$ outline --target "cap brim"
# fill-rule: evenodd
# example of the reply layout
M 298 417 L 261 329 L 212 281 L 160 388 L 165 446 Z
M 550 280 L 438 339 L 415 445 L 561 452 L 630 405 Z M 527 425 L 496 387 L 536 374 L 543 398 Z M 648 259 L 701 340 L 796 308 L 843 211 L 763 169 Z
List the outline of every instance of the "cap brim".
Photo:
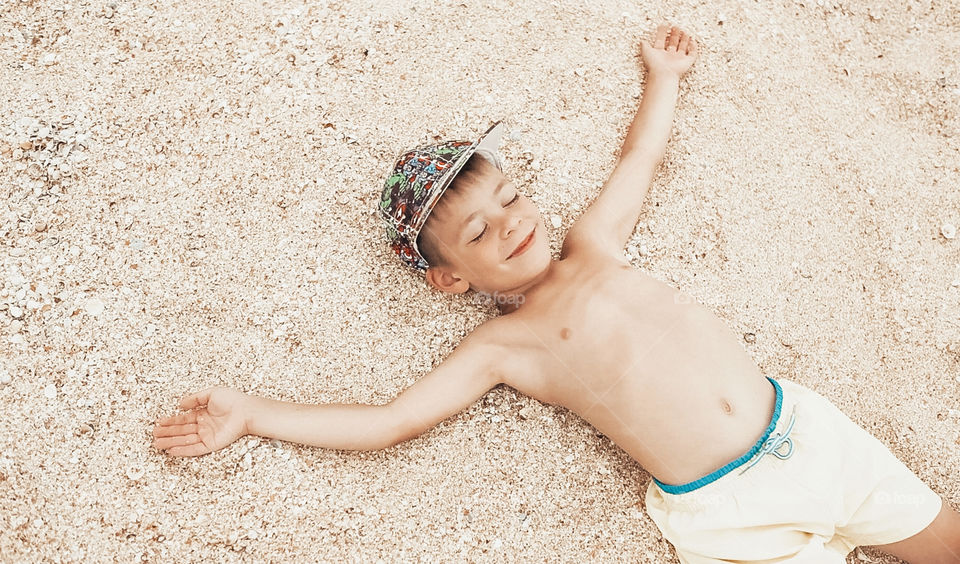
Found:
M 497 152 L 504 133 L 504 129 L 502 121 L 497 121 L 481 136 L 476 145 L 475 151 L 480 153 L 494 164 L 498 169 L 502 170 L 502 164 Z

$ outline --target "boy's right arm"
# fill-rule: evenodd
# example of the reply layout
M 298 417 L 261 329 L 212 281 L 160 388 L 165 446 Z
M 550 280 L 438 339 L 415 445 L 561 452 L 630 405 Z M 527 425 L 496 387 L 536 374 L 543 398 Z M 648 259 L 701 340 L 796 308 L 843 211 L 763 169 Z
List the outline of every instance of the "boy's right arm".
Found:
M 475 330 L 439 365 L 386 405 L 346 404 L 307 405 L 253 396 L 227 388 L 211 388 L 184 398 L 179 406 L 183 409 L 201 408 L 177 416 L 161 419 L 154 431 L 155 446 L 177 456 L 197 456 L 225 447 L 246 433 L 329 449 L 372 450 L 385 448 L 415 437 L 472 404 L 489 390 L 504 381 L 499 367 L 504 358 L 502 348 L 493 341 L 493 322 L 488 322 Z
M 507 351 L 498 342 L 498 320 L 494 319 L 487 322 L 473 330 L 444 361 L 401 393 L 387 405 L 394 423 L 394 444 L 414 438 L 446 419 L 462 411 L 473 404 L 490 390 L 505 381 L 502 368 L 507 360 Z

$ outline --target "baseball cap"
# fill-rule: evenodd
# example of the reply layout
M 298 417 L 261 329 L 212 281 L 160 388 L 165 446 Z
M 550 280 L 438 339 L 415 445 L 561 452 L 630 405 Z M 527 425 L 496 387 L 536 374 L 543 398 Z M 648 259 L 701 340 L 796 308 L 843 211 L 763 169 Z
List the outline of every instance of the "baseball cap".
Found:
M 398 157 L 385 183 L 379 205 L 380 212 L 386 223 L 386 232 L 391 248 L 404 263 L 423 273 L 430 266 L 420 253 L 417 244 L 417 239 L 430 213 L 461 168 L 474 153 L 480 154 L 502 171 L 502 164 L 497 152 L 503 133 L 502 122 L 497 121 L 475 142 L 454 140 L 417 148 L 407 151 Z

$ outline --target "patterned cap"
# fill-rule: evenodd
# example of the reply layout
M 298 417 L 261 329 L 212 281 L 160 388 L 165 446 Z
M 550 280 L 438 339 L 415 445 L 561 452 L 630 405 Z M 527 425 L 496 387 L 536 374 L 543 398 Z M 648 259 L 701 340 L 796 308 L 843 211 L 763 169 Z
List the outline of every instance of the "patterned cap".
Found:
M 502 170 L 502 165 L 496 152 L 502 136 L 502 127 L 499 121 L 492 125 L 478 141 L 448 141 L 407 151 L 398 158 L 385 183 L 379 205 L 379 209 L 387 225 L 386 230 L 391 248 L 404 263 L 422 272 L 426 271 L 429 265 L 419 252 L 416 240 L 430 213 L 456 175 L 475 151 Z

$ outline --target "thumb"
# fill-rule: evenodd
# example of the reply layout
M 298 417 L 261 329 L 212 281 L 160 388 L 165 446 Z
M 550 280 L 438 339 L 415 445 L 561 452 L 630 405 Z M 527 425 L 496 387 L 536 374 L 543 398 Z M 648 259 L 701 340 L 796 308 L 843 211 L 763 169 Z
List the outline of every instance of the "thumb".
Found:
M 653 45 L 647 40 L 643 39 L 640 43 L 641 56 L 645 61 L 648 56 L 654 49 Z
M 182 398 L 179 405 L 180 409 L 187 410 L 192 409 L 199 406 L 203 406 L 207 404 L 212 391 L 216 388 L 211 387 L 202 391 L 186 396 Z

